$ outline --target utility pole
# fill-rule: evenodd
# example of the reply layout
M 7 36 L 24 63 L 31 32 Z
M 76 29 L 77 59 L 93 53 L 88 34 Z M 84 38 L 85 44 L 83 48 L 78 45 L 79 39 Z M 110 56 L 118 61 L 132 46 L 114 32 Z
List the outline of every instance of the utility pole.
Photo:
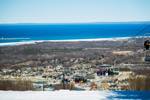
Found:
M 114 68 L 116 66 L 117 58 L 115 58 L 113 65 L 114 63 Z

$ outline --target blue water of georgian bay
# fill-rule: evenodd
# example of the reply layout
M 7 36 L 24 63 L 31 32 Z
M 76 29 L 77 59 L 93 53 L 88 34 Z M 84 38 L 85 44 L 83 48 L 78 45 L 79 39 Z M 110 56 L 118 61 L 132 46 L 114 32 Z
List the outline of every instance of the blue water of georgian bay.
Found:
M 135 36 L 140 35 L 142 36 L 145 32 L 146 33 L 150 32 L 150 27 L 147 27 L 150 23 L 103 23 L 105 24 L 97 23 L 88 23 L 86 24 L 0 24 L 0 43 L 17 42 L 23 41 L 40 40 L 64 40 L 83 39 L 89 39 L 104 38 L 108 38 L 127 37 L 131 37 Z M 146 27 L 148 28 L 145 28 Z

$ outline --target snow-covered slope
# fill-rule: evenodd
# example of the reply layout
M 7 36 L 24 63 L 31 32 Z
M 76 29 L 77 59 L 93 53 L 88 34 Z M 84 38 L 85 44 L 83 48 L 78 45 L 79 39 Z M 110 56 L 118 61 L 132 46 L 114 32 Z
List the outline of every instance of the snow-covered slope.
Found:
M 108 96 L 112 93 L 111 92 L 103 91 L 98 92 L 100 91 L 52 91 L 54 92 L 50 91 L 43 91 L 45 92 L 39 91 L 27 91 L 23 92 L 17 91 L 0 91 L 0 100 L 105 100 L 107 97 Z

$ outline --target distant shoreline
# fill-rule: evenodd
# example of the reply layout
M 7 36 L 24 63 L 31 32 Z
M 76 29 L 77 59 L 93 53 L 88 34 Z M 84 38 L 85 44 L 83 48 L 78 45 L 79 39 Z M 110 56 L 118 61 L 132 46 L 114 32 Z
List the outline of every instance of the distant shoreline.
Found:
M 0 43 L 0 47 L 5 46 L 13 46 L 18 45 L 33 44 L 45 42 L 87 42 L 102 41 L 120 41 L 127 40 L 133 37 L 118 37 L 116 38 L 102 38 L 88 39 L 76 39 L 62 40 L 34 40 L 28 41 L 14 42 Z

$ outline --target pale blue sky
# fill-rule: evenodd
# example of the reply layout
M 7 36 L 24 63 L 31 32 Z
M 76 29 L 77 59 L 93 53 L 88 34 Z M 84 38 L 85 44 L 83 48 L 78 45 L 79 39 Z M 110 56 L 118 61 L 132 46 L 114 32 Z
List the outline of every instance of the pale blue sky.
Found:
M 119 22 L 126 21 L 124 22 L 131 21 L 150 21 L 150 0 L 0 0 L 0 23 L 59 23 L 88 22 Z

